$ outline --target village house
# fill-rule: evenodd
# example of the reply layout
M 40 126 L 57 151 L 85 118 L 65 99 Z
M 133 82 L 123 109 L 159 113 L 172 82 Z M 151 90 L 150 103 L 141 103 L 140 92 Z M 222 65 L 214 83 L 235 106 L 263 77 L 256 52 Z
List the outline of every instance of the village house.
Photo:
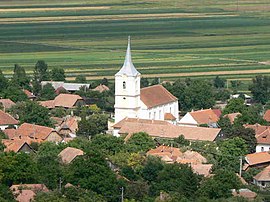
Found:
M 0 99 L 0 102 L 3 108 L 4 113 L 7 109 L 9 109 L 16 104 L 11 100 L 9 99 Z
M 265 168 L 259 173 L 255 176 L 253 178 L 253 183 L 258 186 L 262 188 L 270 187 L 270 166 L 268 166 Z
M 241 117 L 241 113 L 237 113 L 239 112 L 235 113 L 232 113 L 224 115 L 224 118 L 228 118 L 229 119 L 231 124 L 234 124 L 235 119 L 239 117 L 240 115 Z
M 244 125 L 245 128 L 250 128 L 254 130 L 255 131 L 255 135 L 257 142 L 256 148 L 256 152 L 259 152 L 270 151 L 270 127 L 268 126 L 263 126 L 259 124 L 256 124 L 252 125 Z
M 49 192 L 49 189 L 43 184 L 21 184 L 17 185 L 12 185 L 10 188 L 10 189 L 13 194 L 16 201 L 21 202 L 29 202 L 33 201 L 37 193 L 42 192 Z
M 201 109 L 203 110 L 193 111 L 189 112 L 185 114 L 183 118 L 179 121 L 179 125 L 194 126 L 207 125 L 210 127 L 217 127 L 217 123 L 219 119 L 220 113 L 221 115 L 220 110 L 206 109 Z
M 19 122 L 15 119 L 9 114 L 1 110 L 0 111 L 0 129 L 3 130 L 4 130 L 10 126 L 14 127 L 18 127 L 17 126 Z
M 136 118 L 154 120 L 165 120 L 165 115 L 166 113 L 166 118 L 170 117 L 175 123 L 178 121 L 178 99 L 174 96 L 161 85 L 156 85 L 140 89 L 140 82 L 141 74 L 137 71 L 132 62 L 130 46 L 130 38 L 129 40 L 124 63 L 122 67 L 115 75 L 115 124 L 127 117 L 130 118 Z M 171 115 L 167 116 L 169 112 Z
M 200 175 L 202 175 L 206 177 L 209 176 L 213 165 L 211 164 L 206 164 L 207 162 L 206 158 L 201 155 L 200 153 L 193 151 L 188 150 L 183 153 L 184 152 L 181 152 L 179 148 L 178 148 L 167 146 L 162 145 L 154 149 L 148 150 L 147 155 L 155 156 L 160 157 L 163 162 L 168 163 L 174 163 L 189 164 L 194 172 Z
M 246 155 L 245 158 L 245 162 L 243 168 L 243 170 L 248 170 L 250 168 L 264 168 L 270 165 L 270 154 L 267 152 L 257 152 L 259 153 L 254 153 Z
M 33 93 L 28 90 L 24 89 L 23 91 L 26 95 L 29 100 L 33 101 L 37 98 L 36 97 Z
M 96 91 L 97 91 L 101 93 L 107 91 L 109 91 L 111 89 L 105 85 L 101 84 L 99 85 L 95 88 L 91 90 Z
M 240 189 L 238 190 L 232 189 L 232 195 L 235 197 L 241 197 L 249 200 L 252 201 L 257 197 L 257 193 L 254 192 L 246 188 L 242 188 L 244 189 Z
M 214 141 L 218 139 L 222 139 L 223 135 L 220 128 L 193 127 L 185 126 L 180 126 L 174 125 L 165 121 L 130 118 L 126 118 L 121 121 L 113 126 L 113 134 L 116 136 L 120 136 L 127 135 L 126 139 L 130 137 L 133 133 L 144 132 L 150 136 L 154 138 L 160 138 L 171 139 L 179 137 L 181 135 L 183 135 L 185 139 L 192 141 Z
M 4 133 L 8 136 L 10 140 L 17 141 L 18 139 L 29 138 L 32 142 L 36 142 L 40 143 L 44 141 L 59 142 L 61 142 L 63 138 L 61 137 L 55 129 L 48 127 L 32 124 L 27 123 L 23 123 L 18 129 L 8 129 L 4 130 Z
M 66 148 L 60 152 L 58 156 L 59 156 L 62 162 L 62 163 L 66 164 L 70 164 L 77 156 L 80 156 L 84 154 L 85 153 L 81 150 L 76 148 L 70 147 L 68 147 Z
M 20 152 L 29 153 L 33 151 L 33 150 L 30 145 L 31 141 L 29 140 L 17 138 L 18 139 L 11 139 L 13 140 L 6 139 L 2 139 L 2 143 L 5 147 L 4 152 L 13 152 L 17 153 Z
M 62 121 L 58 127 L 57 128 L 58 131 L 60 135 L 64 137 L 68 137 L 72 138 L 76 137 L 76 133 L 78 129 L 78 123 L 81 119 L 80 117 L 74 116 L 66 116 L 68 117 L 64 117 Z
M 39 104 L 49 109 L 57 108 L 58 107 L 62 107 L 68 109 L 74 108 L 78 106 L 82 106 L 85 105 L 83 98 L 78 95 L 72 94 L 58 94 L 60 95 L 56 96 L 54 100 L 40 101 Z
M 80 90 L 80 89 L 86 87 L 84 88 L 89 88 L 90 86 L 90 84 L 84 83 L 68 83 L 61 81 L 42 81 L 41 83 L 42 87 L 46 85 L 47 84 L 51 84 L 56 91 L 66 91 L 72 93 L 73 93 Z
M 268 122 L 270 122 L 270 109 L 268 109 L 267 111 L 266 109 L 265 115 L 264 113 L 263 119 L 267 121 Z

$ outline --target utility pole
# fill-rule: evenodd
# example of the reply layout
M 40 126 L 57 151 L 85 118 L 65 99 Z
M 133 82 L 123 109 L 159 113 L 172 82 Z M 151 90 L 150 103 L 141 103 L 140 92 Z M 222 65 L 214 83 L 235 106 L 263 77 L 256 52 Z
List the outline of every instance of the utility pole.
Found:
M 62 188 L 62 184 L 63 182 L 61 176 L 59 179 L 59 191 L 60 193 Z
M 121 187 L 121 202 L 124 202 L 124 189 L 125 188 Z
M 241 178 L 242 172 L 242 156 L 240 156 L 240 160 L 239 158 L 240 162 L 239 175 Z

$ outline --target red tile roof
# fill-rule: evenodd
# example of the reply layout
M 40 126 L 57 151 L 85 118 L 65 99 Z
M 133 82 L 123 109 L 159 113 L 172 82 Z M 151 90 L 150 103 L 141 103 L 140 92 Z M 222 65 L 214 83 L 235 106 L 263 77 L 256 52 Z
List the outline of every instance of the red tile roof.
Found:
M 269 128 L 260 134 L 256 136 L 257 142 L 257 144 L 270 144 L 270 130 Z
M 213 111 L 219 118 L 222 114 L 222 111 L 219 109 L 213 109 Z
M 242 197 L 250 200 L 254 200 L 257 196 L 258 195 L 254 192 L 248 189 L 240 189 L 236 191 L 234 188 L 232 191 L 232 195 L 236 197 Z
M 190 112 L 189 113 L 193 118 L 199 125 L 202 124 L 214 123 L 218 121 L 219 119 L 219 118 L 216 114 L 212 109 L 204 109 L 206 110 L 201 110 Z
M 176 120 L 176 116 L 175 118 L 171 113 L 165 113 L 164 116 L 164 120 L 170 120 L 171 121 Z
M 270 110 L 268 109 L 265 113 L 263 117 L 267 122 L 270 122 Z
M 246 155 L 246 160 L 249 166 L 251 166 L 264 163 L 268 163 L 269 162 L 270 164 L 270 154 L 267 152 L 257 152 L 259 153 L 255 153 Z
M 0 99 L 0 103 L 2 103 L 2 104 L 4 108 L 4 109 L 8 109 L 15 105 L 15 104 L 12 100 L 8 99 Z
M 19 122 L 15 119 L 9 114 L 4 112 L 5 111 L 0 110 L 0 125 L 17 125 L 18 123 Z
M 236 118 L 242 114 L 240 113 L 230 113 L 232 114 L 227 114 L 223 116 L 228 118 L 229 118 L 229 119 L 232 125 L 234 122 L 235 118 Z
M 23 90 L 23 91 L 27 96 L 29 98 L 35 98 L 35 95 L 31 92 L 28 90 Z
M 65 124 L 71 131 L 71 132 L 75 134 L 78 129 L 78 122 L 80 118 L 78 117 L 74 117 L 75 116 L 71 117 L 67 117 L 65 121 L 63 121 L 60 127 L 62 128 Z
M 177 126 L 172 124 L 166 123 L 168 124 L 149 123 L 135 122 L 128 122 L 128 121 L 124 123 L 122 121 L 122 127 L 120 127 L 119 134 L 131 134 L 139 132 L 145 132 L 149 134 L 149 135 L 153 137 L 168 138 L 176 138 L 182 135 L 187 139 L 190 140 L 211 141 L 214 141 L 218 135 L 221 130 L 222 129 L 213 128 L 199 127 Z
M 93 91 L 97 91 L 101 93 L 105 91 L 111 90 L 109 89 L 110 88 L 105 85 L 100 84 L 100 85 L 93 89 Z
M 63 163 L 68 164 L 72 162 L 76 157 L 84 154 L 85 153 L 81 150 L 76 148 L 70 147 L 68 147 L 66 148 L 59 153 L 59 157 L 60 157 Z
M 178 158 L 177 161 L 179 163 L 185 163 L 198 164 L 207 163 L 207 159 L 199 153 L 194 151 L 188 150 L 187 151 L 183 153 L 183 155 Z
M 208 177 L 210 174 L 211 170 L 213 166 L 213 164 L 191 164 L 191 167 L 193 171 L 194 172 L 199 175 L 203 175 L 204 177 Z
M 4 144 L 6 148 L 3 150 L 6 152 L 10 152 L 12 151 L 16 153 L 20 151 L 21 148 L 25 145 L 26 145 L 31 149 L 30 145 L 29 147 L 30 142 L 29 142 L 24 139 L 16 139 L 10 140 L 6 139 L 2 139 L 2 143 Z
M 36 140 L 40 142 L 44 141 L 49 136 L 52 131 L 56 131 L 52 128 L 43 126 L 32 124 L 26 123 L 24 123 L 17 129 L 16 134 L 17 136 L 28 137 L 33 138 L 33 140 Z
M 163 146 L 160 146 L 154 149 L 149 150 L 147 153 L 147 155 L 157 156 L 163 158 L 163 160 L 171 162 L 176 160 L 176 159 L 182 155 L 182 153 L 179 148 L 169 147 L 171 146 L 167 146 L 161 145 Z
M 140 92 L 140 97 L 141 101 L 147 106 L 147 108 L 157 107 L 156 106 L 162 105 L 173 102 L 179 100 L 174 96 L 165 88 L 161 85 L 153 85 L 155 86 L 145 87 L 147 88 L 142 88 Z
M 268 166 L 265 168 L 259 173 L 255 176 L 254 175 L 254 179 L 256 179 L 258 181 L 270 181 L 270 166 Z
M 263 126 L 259 124 L 249 125 L 247 124 L 243 126 L 246 128 L 250 128 L 254 130 L 255 130 L 255 132 L 256 136 L 260 135 L 260 134 L 269 128 L 270 128 L 270 126 Z
M 73 108 L 78 100 L 83 100 L 83 98 L 78 95 L 74 94 L 58 94 L 60 95 L 56 96 L 54 100 L 43 101 L 39 102 L 42 106 L 49 108 L 61 107 L 68 108 Z

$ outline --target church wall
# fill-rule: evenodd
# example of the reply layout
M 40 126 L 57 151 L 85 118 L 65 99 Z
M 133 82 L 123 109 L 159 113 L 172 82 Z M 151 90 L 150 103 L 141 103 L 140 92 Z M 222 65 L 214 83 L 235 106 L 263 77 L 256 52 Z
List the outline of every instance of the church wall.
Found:
M 178 121 L 178 101 L 174 102 L 163 105 L 158 106 L 148 109 L 144 107 L 142 107 L 139 114 L 139 118 L 144 119 L 165 120 L 164 119 L 164 114 L 166 113 L 170 113 L 174 115 L 177 119 Z

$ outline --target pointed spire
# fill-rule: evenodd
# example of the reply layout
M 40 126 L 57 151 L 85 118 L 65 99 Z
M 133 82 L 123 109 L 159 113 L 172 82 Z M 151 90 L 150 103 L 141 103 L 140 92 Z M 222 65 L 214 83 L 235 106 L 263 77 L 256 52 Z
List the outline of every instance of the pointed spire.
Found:
M 130 35 L 128 38 L 128 42 L 126 54 L 124 63 L 122 67 L 118 73 L 115 74 L 118 75 L 122 75 L 124 74 L 128 76 L 136 76 L 141 74 L 137 71 L 132 62 L 131 52 L 130 43 Z

